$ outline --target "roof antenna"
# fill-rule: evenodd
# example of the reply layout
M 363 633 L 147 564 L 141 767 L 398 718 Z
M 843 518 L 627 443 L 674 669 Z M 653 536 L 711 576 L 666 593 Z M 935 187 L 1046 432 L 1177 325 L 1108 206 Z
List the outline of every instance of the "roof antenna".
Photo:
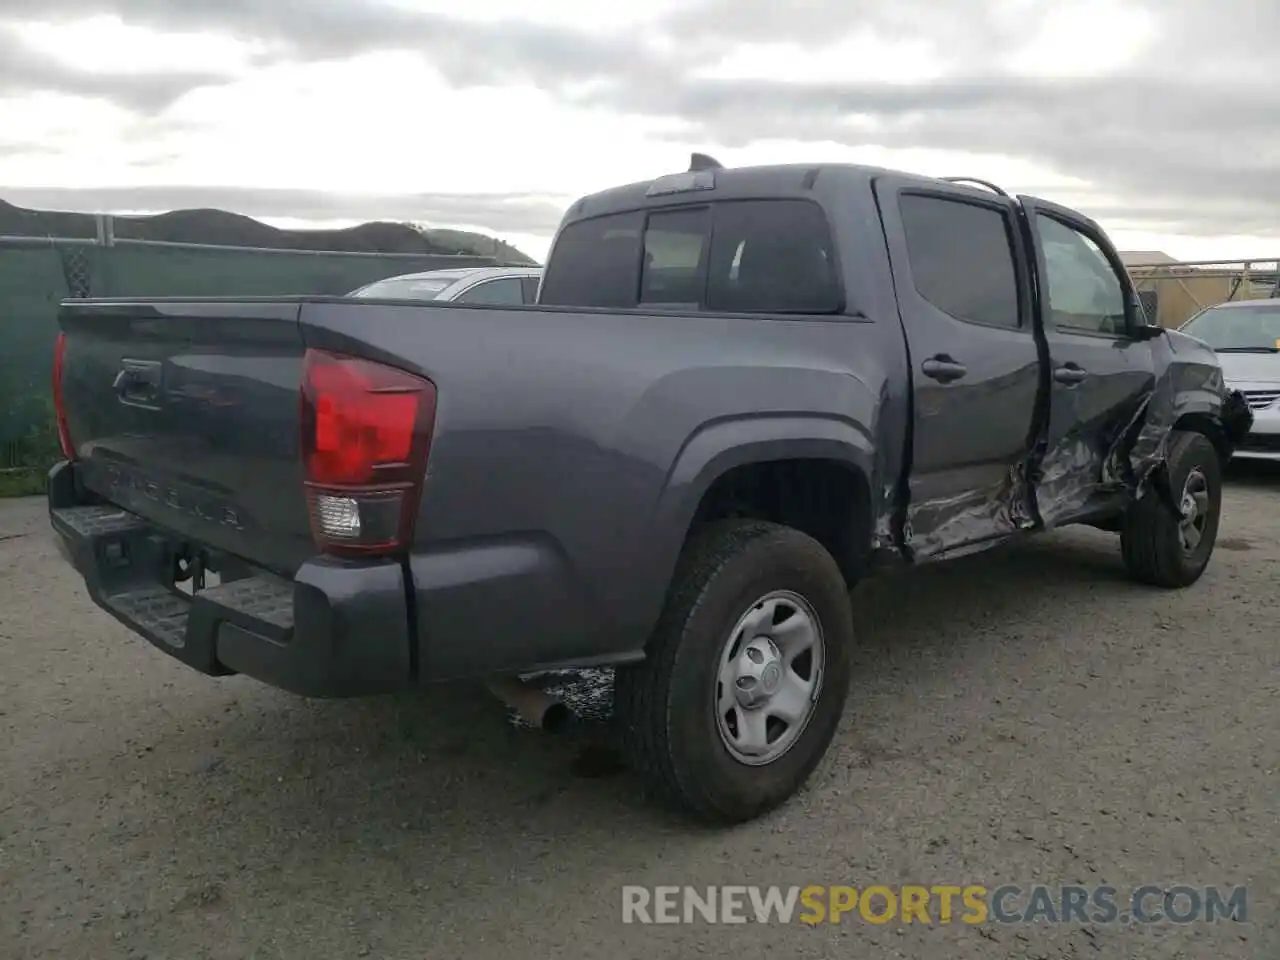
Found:
M 694 172 L 705 170 L 723 169 L 723 165 L 711 156 L 702 153 L 694 152 L 691 156 L 689 171 Z

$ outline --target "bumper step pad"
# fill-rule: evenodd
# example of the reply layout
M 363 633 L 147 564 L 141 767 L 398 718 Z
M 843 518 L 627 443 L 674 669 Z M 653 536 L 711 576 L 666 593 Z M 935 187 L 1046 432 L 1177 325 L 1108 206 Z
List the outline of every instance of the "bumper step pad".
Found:
M 148 523 L 140 517 L 110 506 L 80 506 L 51 510 L 51 520 L 71 555 L 71 560 L 84 577 L 92 599 L 122 623 L 196 669 L 218 676 L 231 672 L 219 663 L 215 652 L 222 625 L 231 623 L 241 630 L 277 645 L 287 644 L 292 637 L 294 621 L 294 585 L 265 573 L 210 587 L 192 596 L 169 587 L 162 578 L 170 565 L 162 543 Z

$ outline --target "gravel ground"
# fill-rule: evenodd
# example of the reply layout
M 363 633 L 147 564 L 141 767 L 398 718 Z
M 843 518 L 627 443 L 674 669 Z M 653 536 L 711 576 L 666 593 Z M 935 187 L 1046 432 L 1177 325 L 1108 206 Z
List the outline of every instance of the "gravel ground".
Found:
M 166 658 L 95 609 L 51 547 L 41 501 L 0 502 L 0 957 L 299 958 L 717 957 L 1184 958 L 1280 958 L 1275 906 L 1280 890 L 1280 586 L 1280 471 L 1238 471 L 1228 491 L 1218 553 L 1197 587 L 1169 594 L 1126 582 L 1113 536 L 1077 530 L 860 588 L 853 598 L 863 646 L 846 724 L 810 788 L 775 816 L 731 831 L 701 831 L 644 803 L 631 776 L 584 777 L 591 727 L 558 738 L 512 727 L 500 706 L 469 686 L 361 702 L 306 702 L 242 678 L 210 681 Z M 1112 884 L 1177 884 L 1248 884 L 1249 922 L 1169 926 L 874 926 L 848 918 L 840 925 L 636 926 L 619 922 L 622 884 Z

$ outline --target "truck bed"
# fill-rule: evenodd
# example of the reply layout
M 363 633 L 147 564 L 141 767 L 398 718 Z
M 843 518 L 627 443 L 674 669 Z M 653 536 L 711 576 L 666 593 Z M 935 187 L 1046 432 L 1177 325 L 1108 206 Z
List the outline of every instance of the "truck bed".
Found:
M 895 330 L 856 319 L 841 323 L 549 307 L 487 307 L 320 298 L 210 300 L 78 301 L 63 309 L 65 403 L 78 483 L 102 506 L 122 508 L 173 549 L 190 543 L 239 574 L 275 578 L 292 590 L 336 564 L 357 569 L 392 567 L 396 574 L 371 573 L 376 592 L 404 591 L 394 632 L 407 635 L 412 674 L 436 680 L 541 665 L 623 661 L 639 656 L 707 478 L 746 456 L 770 444 L 802 456 L 863 454 L 865 476 L 891 477 L 883 458 L 901 456 L 901 433 L 882 420 L 899 402 L 883 359 L 900 355 Z M 334 558 L 316 538 L 303 460 L 300 388 L 309 350 L 370 361 L 432 382 L 438 393 L 423 483 L 413 503 L 412 539 L 387 555 Z M 451 633 L 453 621 L 471 625 L 465 638 Z M 168 586 L 148 572 L 147 589 Z

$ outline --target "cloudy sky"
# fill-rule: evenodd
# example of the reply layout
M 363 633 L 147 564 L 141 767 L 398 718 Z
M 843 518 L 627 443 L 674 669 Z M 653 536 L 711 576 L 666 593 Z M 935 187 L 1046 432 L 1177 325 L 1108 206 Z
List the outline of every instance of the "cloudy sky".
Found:
M 575 0 L 49 0 L 0 0 L 0 196 L 22 205 L 85 210 L 150 211 L 213 205 L 288 224 L 384 218 L 485 229 L 540 257 L 565 205 L 580 193 L 684 168 L 691 149 L 709 151 L 728 164 L 819 160 L 868 162 L 926 173 L 972 175 L 1080 207 L 1103 222 L 1123 249 L 1159 249 L 1190 259 L 1280 254 L 1280 1 L 1264 0 L 651 0 L 612 4 Z

